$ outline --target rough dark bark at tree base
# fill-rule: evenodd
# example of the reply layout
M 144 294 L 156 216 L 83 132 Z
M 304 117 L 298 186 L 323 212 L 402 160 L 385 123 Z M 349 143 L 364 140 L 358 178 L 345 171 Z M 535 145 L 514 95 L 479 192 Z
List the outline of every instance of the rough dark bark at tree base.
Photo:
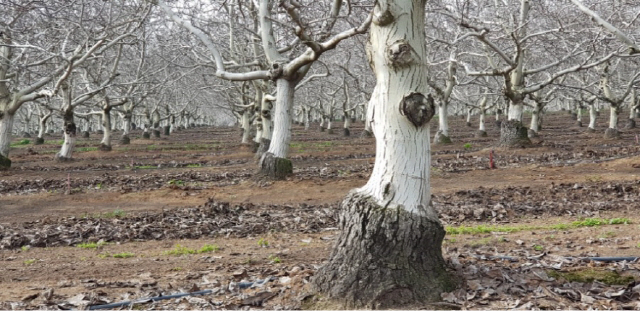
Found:
M 72 160 L 72 158 L 63 157 L 56 155 L 55 158 L 56 161 L 59 162 L 71 162 Z
M 478 130 L 475 134 L 475 138 L 481 138 L 488 137 L 488 135 L 486 131 Z
M 587 127 L 587 132 L 591 133 L 595 133 L 595 129 L 590 127 L 588 129 Z
M 128 135 L 124 135 L 120 138 L 119 143 L 119 144 L 123 145 L 127 145 L 130 144 L 130 137 Z
M 153 130 L 153 136 L 156 138 L 160 138 L 160 131 L 158 130 Z
M 321 126 L 320 129 L 319 127 L 320 132 L 324 132 L 325 130 L 325 128 Z
M 508 120 L 502 122 L 501 127 L 501 133 L 499 143 L 500 147 L 522 147 L 526 146 L 531 145 L 531 141 L 528 136 L 528 129 L 522 125 L 522 123 L 516 120 Z
M 628 119 L 626 126 L 625 124 L 625 129 L 632 129 L 636 128 L 636 123 L 634 119 Z
M 577 120 L 577 113 L 571 113 L 571 116 L 572 120 Z
M 343 136 L 348 137 L 350 136 L 350 129 L 348 128 L 344 128 L 343 131 Z
M 329 134 L 334 134 L 334 130 L 332 129 L 328 129 L 327 132 Z
M 23 132 L 22 135 L 23 138 L 31 138 L 31 135 L 27 132 Z
M 439 301 L 441 293 L 454 290 L 458 283 L 454 273 L 447 270 L 441 251 L 441 246 L 445 233 L 444 228 L 438 220 L 408 212 L 402 208 L 388 208 L 380 206 L 368 197 L 353 191 L 342 201 L 339 225 L 341 233 L 326 265 L 319 270 L 312 281 L 315 291 L 346 308 L 369 308 L 376 309 L 424 306 L 430 302 Z
M 143 135 L 143 139 L 150 139 L 150 133 L 148 132 L 144 132 Z
M 621 138 L 620 133 L 617 129 L 609 128 L 607 128 L 605 132 L 604 137 L 606 139 L 619 139 Z
M 584 126 L 583 125 L 581 121 L 576 121 L 575 126 L 580 127 Z
M 165 136 L 169 136 L 170 134 L 170 126 L 165 126 L 164 129 L 164 134 Z
M 435 137 L 434 142 L 436 144 L 451 144 L 452 142 L 452 141 L 449 136 L 444 135 L 440 132 L 438 132 Z
M 531 138 L 535 138 L 539 137 L 538 133 L 534 130 L 533 129 L 529 129 L 528 132 L 528 137 Z
M 85 138 L 90 138 L 90 133 L 88 131 L 84 131 L 82 134 L 82 137 Z
M 292 163 L 289 159 L 277 157 L 271 153 L 267 152 L 262 156 L 260 166 L 260 174 L 269 178 L 277 180 L 284 180 L 288 176 L 293 175 L 293 168 Z
M 365 129 L 362 133 L 361 136 L 361 137 L 365 138 L 369 138 L 373 136 L 371 132 Z
M 111 151 L 112 151 L 112 147 L 108 145 L 103 144 L 99 144 L 101 145 L 98 148 L 98 150 L 106 152 Z
M 255 159 L 258 160 L 262 159 L 262 157 L 269 149 L 271 140 L 265 138 L 261 138 L 260 141 L 259 145 L 257 148 L 256 152 Z
M 466 122 L 466 126 L 469 127 L 473 126 L 472 125 L 471 122 Z
M 34 145 L 40 145 L 44 144 L 45 141 L 44 138 L 42 138 L 38 137 L 34 142 Z
M 12 163 L 10 159 L 0 154 L 0 171 L 5 171 L 10 169 Z
M 495 121 L 495 125 L 497 128 L 501 128 L 502 122 L 501 120 L 497 120 Z

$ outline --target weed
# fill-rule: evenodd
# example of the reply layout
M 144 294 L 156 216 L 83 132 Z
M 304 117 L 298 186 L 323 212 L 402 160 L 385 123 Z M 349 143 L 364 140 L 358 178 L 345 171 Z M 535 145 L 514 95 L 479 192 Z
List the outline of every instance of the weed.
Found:
M 35 259 L 28 259 L 23 262 L 25 266 L 26 264 L 27 266 L 30 265 L 34 264 L 37 260 Z
M 198 250 L 189 248 L 181 245 L 180 244 L 176 244 L 173 249 L 165 252 L 165 255 L 169 255 L 180 256 L 190 254 L 199 254 L 213 252 L 217 252 L 220 248 L 216 245 L 206 244 L 199 249 Z
M 185 186 L 185 182 L 181 180 L 175 180 L 173 179 L 169 181 L 168 182 L 169 185 L 181 186 Z
M 537 244 L 533 246 L 533 249 L 537 251 L 543 251 L 544 249 L 545 248 L 541 245 L 537 245 Z
M 109 243 L 102 241 L 100 241 L 96 243 L 81 243 L 76 245 L 76 247 L 86 249 L 96 249 L 108 244 Z
M 616 236 L 616 233 L 612 231 L 608 231 L 606 232 L 601 234 L 597 237 L 603 239 L 612 238 Z
M 272 255 L 269 255 L 268 259 L 269 259 L 271 263 L 280 263 L 282 262 L 280 258 Z
M 120 253 L 112 255 L 113 258 L 130 258 L 135 256 L 135 254 L 128 252 L 124 252 Z
M 185 268 L 181 267 L 175 267 L 170 270 L 172 271 L 181 271 Z
M 126 212 L 120 209 L 117 209 L 111 212 L 108 212 L 101 214 L 99 218 L 113 218 L 124 217 L 126 214 Z
M 463 146 L 466 150 L 470 150 L 472 147 L 473 146 L 469 143 L 464 144 Z
M 263 247 L 267 247 L 269 246 L 269 242 L 263 238 L 260 238 L 258 242 L 257 241 L 258 246 Z
M 95 188 L 99 190 L 102 189 L 102 183 L 98 183 Z
M 100 253 L 102 254 L 99 254 L 96 256 L 102 259 L 104 259 L 110 256 L 111 255 L 104 253 Z
M 26 245 L 25 245 L 21 247 L 21 250 L 24 252 L 26 252 L 30 250 L 30 246 Z
M 632 276 L 621 276 L 617 271 L 599 270 L 592 268 L 582 270 L 567 272 L 551 270 L 547 272 L 549 276 L 558 279 L 562 278 L 568 282 L 590 283 L 597 281 L 610 285 L 626 285 L 635 280 Z
M 28 139 L 23 139 L 15 143 L 11 144 L 10 143 L 10 147 L 20 146 L 22 145 L 26 145 L 30 144 L 30 140 Z
M 98 147 L 80 147 L 82 148 L 77 148 L 77 151 L 82 152 L 97 151 L 98 149 Z
M 202 167 L 202 164 L 196 163 L 194 164 L 189 164 L 185 167 L 189 168 L 193 168 Z

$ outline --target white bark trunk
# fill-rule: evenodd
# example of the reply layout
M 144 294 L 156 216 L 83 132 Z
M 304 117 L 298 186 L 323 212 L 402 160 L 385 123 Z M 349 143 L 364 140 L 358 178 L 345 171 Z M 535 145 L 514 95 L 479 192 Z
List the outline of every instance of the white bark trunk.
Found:
M 328 117 L 327 120 L 328 120 L 327 123 L 327 129 L 330 130 L 332 129 L 332 121 L 330 117 Z
M 471 114 L 472 116 L 471 109 L 472 108 L 467 108 L 467 113 L 466 122 L 469 123 L 470 123 L 471 119 Z
M 41 119 L 39 123 L 38 138 L 43 138 L 45 133 L 46 133 L 46 119 Z
M 508 120 L 515 120 L 521 122 L 522 120 L 523 110 L 524 108 L 522 103 L 515 104 L 511 102 L 509 104 L 508 116 Z
M 76 135 L 65 132 L 64 137 L 64 142 L 57 156 L 59 158 L 71 159 L 76 140 Z
M 480 112 L 479 119 L 480 119 L 479 124 L 479 130 L 482 131 L 486 131 L 485 124 L 485 112 L 483 107 Z
M 241 119 L 241 126 L 243 130 L 242 143 L 243 144 L 248 144 L 250 139 L 250 129 L 251 131 L 250 124 L 250 113 L 248 110 L 244 110 Z
M 589 128 L 591 129 L 595 129 L 596 123 L 597 112 L 596 109 L 595 104 L 593 104 L 589 106 L 589 113 L 590 119 Z
M 610 117 L 609 128 L 616 129 L 617 129 L 618 119 L 619 112 L 618 114 L 619 107 L 617 106 L 611 106 L 610 109 Z
M 580 122 L 582 121 L 582 108 L 579 106 L 578 105 L 577 112 L 577 121 Z
M 537 133 L 539 132 L 540 126 L 539 128 L 540 122 L 540 116 L 542 112 L 542 106 L 539 102 L 534 102 L 534 108 L 533 108 L 531 121 L 530 128 L 531 129 Z
M 130 134 L 132 121 L 132 114 L 128 113 L 125 112 L 124 116 L 123 117 L 123 136 L 127 135 L 128 136 Z
M 376 75 L 377 82 L 369 103 L 369 109 L 373 117 L 366 121 L 371 124 L 376 141 L 376 155 L 374 168 L 367 184 L 357 190 L 365 195 L 371 196 L 379 205 L 405 209 L 407 211 L 437 220 L 437 216 L 430 204 L 430 143 L 429 118 L 415 123 L 410 118 L 418 119 L 415 114 L 407 113 L 403 116 L 398 106 L 413 99 L 415 103 L 420 103 L 419 109 L 423 114 L 428 111 L 421 109 L 430 105 L 430 115 L 433 116 L 433 103 L 425 105 L 428 92 L 426 60 L 424 21 L 424 1 L 399 1 L 387 8 L 396 19 L 394 27 L 384 27 L 384 21 L 379 19 L 377 26 L 375 19 L 370 31 L 370 49 L 368 54 Z
M 10 151 L 11 137 L 15 116 L 16 115 L 11 113 L 5 112 L 0 121 L 0 155 L 8 158 L 9 152 Z
M 448 112 L 447 105 L 443 104 L 439 105 L 438 104 L 439 122 L 439 130 L 442 134 L 443 135 L 448 137 L 449 135 L 448 128 L 449 130 L 448 121 Z
M 262 99 L 261 109 L 262 123 L 262 138 L 269 140 L 271 140 L 273 135 L 273 122 L 271 118 L 273 109 L 273 101 L 277 99 L 269 95 L 264 95 Z
M 111 138 L 112 128 L 110 111 L 108 110 L 103 110 L 101 115 L 102 117 L 102 123 L 103 137 L 101 143 L 101 145 L 106 146 L 111 146 Z
M 274 127 L 272 135 L 272 138 L 268 152 L 279 158 L 288 158 L 289 144 L 291 137 L 291 131 L 292 111 L 294 96 L 295 86 L 293 82 L 283 79 L 277 79 L 277 90 L 276 103 L 274 109 L 274 118 L 273 123 Z

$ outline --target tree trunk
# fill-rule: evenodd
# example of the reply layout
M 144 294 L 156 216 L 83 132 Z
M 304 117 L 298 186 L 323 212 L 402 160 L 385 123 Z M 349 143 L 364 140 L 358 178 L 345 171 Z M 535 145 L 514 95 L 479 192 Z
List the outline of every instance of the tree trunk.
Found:
M 447 104 L 441 103 L 438 107 L 439 116 L 438 121 L 439 119 L 439 129 L 436 134 L 433 141 L 437 144 L 448 144 L 452 143 L 452 142 L 449 136 L 448 129 L 449 129 L 448 122 L 448 113 Z
M 597 112 L 595 105 L 596 104 L 591 104 L 589 107 L 589 112 L 590 120 L 589 125 L 588 127 L 591 132 L 595 131 L 596 124 Z
M 522 147 L 530 145 L 531 141 L 528 136 L 528 129 L 522 124 L 523 106 L 523 102 L 509 102 L 508 120 L 500 123 L 501 134 L 499 142 L 500 146 L 509 148 L 514 147 Z
M 273 128 L 273 122 L 271 118 L 272 115 L 273 105 L 272 101 L 267 99 L 272 98 L 269 94 L 269 96 L 263 96 L 260 112 L 260 115 L 262 119 L 262 134 L 259 140 L 259 145 L 256 154 L 257 159 L 261 159 L 264 154 L 269 150 L 271 142 L 273 135 L 272 126 Z
M 102 114 L 102 121 L 103 137 L 100 145 L 98 150 L 105 151 L 112 151 L 111 140 L 112 127 L 111 120 L 111 113 L 110 115 L 111 108 L 106 108 L 108 109 L 103 109 Z
M 76 125 L 74 121 L 73 110 L 71 109 L 66 111 L 63 117 L 64 125 L 64 142 L 62 146 L 60 151 L 56 155 L 56 159 L 59 161 L 67 161 L 71 159 L 76 140 Z
M 467 108 L 466 125 L 469 127 L 471 127 L 471 120 L 472 112 L 471 108 Z
M 0 171 L 4 170 L 8 170 L 11 166 L 11 162 L 8 157 L 9 157 L 10 146 L 11 142 L 11 137 L 15 115 L 15 114 L 9 112 L 9 111 L 0 112 Z
M 130 134 L 132 122 L 132 112 L 126 110 L 123 116 L 123 133 L 120 140 L 120 144 L 125 145 L 130 144 Z
M 617 128 L 618 118 L 620 108 L 617 106 L 611 105 L 610 108 L 610 117 L 609 126 L 606 130 L 605 133 L 604 138 L 609 139 L 615 139 L 620 138 L 620 134 Z
M 425 15 L 425 0 L 379 0 L 375 7 L 376 17 L 371 28 L 368 55 L 376 76 L 377 83 L 369 104 L 373 106 L 371 122 L 376 141 L 375 163 L 370 179 L 366 185 L 351 192 L 343 201 L 340 222 L 341 233 L 326 265 L 319 270 L 313 282 L 316 289 L 332 300 L 351 308 L 398 308 L 419 304 L 423 306 L 439 299 L 442 292 L 452 290 L 456 283 L 455 278 L 446 270 L 440 249 L 444 231 L 430 202 L 430 142 L 429 123 L 435 112 L 432 95 L 422 95 L 428 93 L 426 62 L 424 19 Z
M 352 120 L 350 116 L 349 112 L 344 112 L 344 122 L 343 129 L 344 127 L 343 136 L 350 136 L 350 128 Z
M 293 173 L 292 164 L 288 158 L 289 146 L 291 134 L 292 111 L 295 87 L 295 82 L 284 79 L 277 79 L 277 91 L 274 118 L 273 122 L 274 126 L 272 137 L 268 151 L 264 153 L 260 161 L 260 172 L 264 175 L 276 179 L 283 179 L 287 176 Z
M 532 112 L 532 116 L 530 126 L 528 133 L 529 138 L 537 137 L 540 130 L 541 120 L 542 109 L 542 105 L 539 103 L 535 102 L 534 104 L 534 108 Z

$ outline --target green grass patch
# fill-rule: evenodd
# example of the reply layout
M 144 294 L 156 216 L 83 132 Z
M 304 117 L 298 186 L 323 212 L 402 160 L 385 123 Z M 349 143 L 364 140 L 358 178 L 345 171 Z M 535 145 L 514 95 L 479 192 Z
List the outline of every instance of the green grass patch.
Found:
M 268 260 L 272 263 L 280 263 L 283 261 L 278 257 L 273 255 L 269 255 L 268 258 Z
M 128 252 L 124 252 L 120 253 L 112 255 L 113 258 L 128 258 L 135 257 L 135 254 Z
M 90 242 L 92 243 L 81 243 L 76 245 L 76 247 L 86 249 L 96 249 L 103 246 L 108 245 L 108 243 L 103 241 L 100 241 L 96 243 Z
M 551 277 L 558 279 L 563 279 L 568 282 L 593 283 L 591 282 L 597 281 L 609 285 L 626 285 L 634 281 L 633 276 L 624 276 L 615 271 L 605 270 L 601 270 L 591 268 L 587 269 L 567 272 L 551 270 L 547 271 L 547 274 Z
M 263 247 L 267 247 L 269 246 L 269 242 L 263 238 L 260 238 L 257 243 L 259 245 L 257 246 Z
M 27 145 L 31 143 L 32 142 L 28 139 L 23 139 L 19 141 L 9 145 L 11 146 L 9 147 L 13 147 Z
M 467 150 L 470 150 L 472 148 L 472 144 L 468 143 L 467 143 L 463 145 L 463 148 Z
M 501 226 L 485 225 L 469 226 L 447 227 L 446 230 L 447 234 L 451 235 L 464 234 L 485 234 L 495 232 L 511 233 L 515 232 L 537 230 L 566 230 L 574 228 L 589 227 L 609 225 L 631 224 L 630 220 L 626 218 L 600 219 L 595 218 L 590 218 L 582 220 L 576 221 L 570 223 L 565 223 L 549 225 L 529 226 L 525 225 L 521 226 Z
M 200 254 L 204 253 L 217 252 L 219 249 L 218 245 L 206 244 L 199 249 L 191 249 L 185 246 L 179 245 L 181 244 L 176 244 L 173 249 L 165 252 L 164 254 L 166 255 L 179 256 L 191 254 Z
M 190 168 L 195 168 L 202 167 L 202 165 L 198 163 L 194 164 L 189 164 L 185 167 Z
M 23 262 L 25 266 L 26 264 L 27 266 L 30 265 L 34 264 L 37 260 L 35 259 L 28 259 Z

